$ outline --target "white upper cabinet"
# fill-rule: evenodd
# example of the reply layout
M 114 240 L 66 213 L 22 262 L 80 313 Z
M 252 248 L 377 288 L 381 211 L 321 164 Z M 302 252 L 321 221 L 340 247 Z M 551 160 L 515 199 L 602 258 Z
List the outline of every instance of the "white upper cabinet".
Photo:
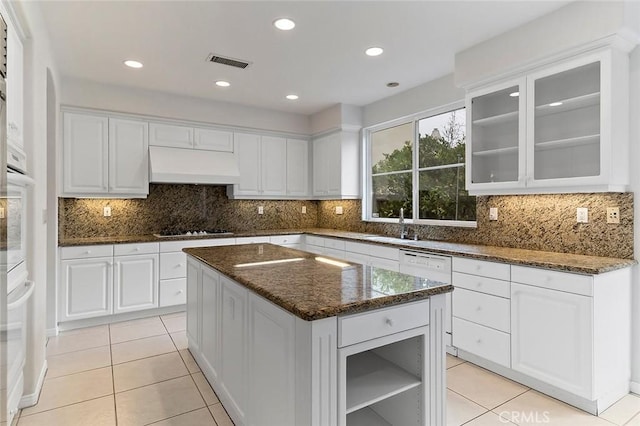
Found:
M 8 20 L 7 43 L 7 142 L 12 145 L 24 150 L 23 131 L 23 117 L 24 79 L 23 75 L 24 71 L 24 64 L 23 45 L 12 22 Z
M 303 198 L 309 196 L 309 188 L 308 179 L 309 173 L 308 140 L 288 139 L 283 137 L 263 136 L 256 134 L 234 133 L 234 147 L 238 162 L 240 174 L 240 182 L 227 192 L 231 198 L 267 199 L 280 199 Z
M 469 92 L 467 96 L 467 135 L 469 139 L 467 157 L 467 186 L 470 193 L 480 195 L 499 194 L 579 192 L 624 191 L 628 189 L 628 55 L 610 47 L 532 71 L 520 78 Z
M 212 129 L 198 128 L 194 128 L 194 148 L 198 149 L 216 151 L 234 152 L 233 139 L 233 133 L 228 131 L 224 131 Z
M 211 128 L 186 126 L 182 125 L 162 123 L 149 123 L 149 130 L 150 134 L 149 141 L 149 145 L 176 148 L 194 149 L 215 151 L 234 152 L 233 139 L 233 132 Z
M 161 146 L 177 148 L 193 148 L 194 140 L 194 130 L 192 127 L 154 123 L 150 123 L 149 128 L 150 136 L 149 141 L 149 145 L 154 146 Z
M 145 197 L 148 193 L 148 142 L 147 123 L 142 121 L 118 119 L 105 116 L 71 112 L 64 112 L 63 157 L 63 179 L 62 196 Z
M 114 192 L 120 194 L 148 194 L 148 143 L 147 126 L 146 122 L 118 119 L 109 119 L 109 192 Z
M 318 138 L 313 141 L 313 197 L 318 199 L 347 199 L 360 197 L 360 174 L 359 143 L 358 132 L 341 131 Z
M 109 154 L 108 137 L 108 117 L 71 113 L 64 113 L 63 160 L 63 194 L 108 194 L 108 158 Z
M 286 181 L 286 191 L 288 196 L 297 196 L 304 197 L 309 195 L 309 142 L 305 140 L 295 139 L 287 139 L 286 144 L 287 160 L 286 168 L 287 172 Z

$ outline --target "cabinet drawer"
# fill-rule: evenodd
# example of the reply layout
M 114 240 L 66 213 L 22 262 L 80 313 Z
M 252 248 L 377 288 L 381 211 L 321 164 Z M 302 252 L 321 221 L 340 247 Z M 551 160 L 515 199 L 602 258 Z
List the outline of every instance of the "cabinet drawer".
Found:
M 362 243 L 358 243 L 347 241 L 345 243 L 345 249 L 347 252 L 363 254 L 368 255 L 370 250 L 371 245 Z
M 388 247 L 371 244 L 369 247 L 369 256 L 376 257 L 395 261 L 399 261 L 399 249 L 392 248 Z
M 236 244 L 241 245 L 239 244 L 244 244 L 265 243 L 269 243 L 270 241 L 270 237 L 266 236 L 257 236 L 253 237 L 240 237 L 236 238 Z
M 344 250 L 340 250 L 328 248 L 325 248 L 322 253 L 324 255 L 328 257 L 339 259 L 345 259 L 345 254 Z
M 183 252 L 175 252 L 171 253 L 160 253 L 160 278 L 161 280 L 177 278 L 186 277 L 186 254 Z
M 186 303 L 186 278 L 177 278 L 179 279 L 161 280 L 160 283 L 160 307 L 184 304 Z
M 470 321 L 505 332 L 510 332 L 510 300 L 492 295 L 488 295 L 468 290 L 457 288 L 453 293 L 453 316 L 461 318 Z
M 388 270 L 399 272 L 400 269 L 398 261 L 394 260 L 385 259 L 376 257 L 369 257 L 368 264 L 373 267 Z
M 160 252 L 173 252 L 182 251 L 183 248 L 194 247 L 219 246 L 224 245 L 235 245 L 235 238 L 217 238 L 213 239 L 203 239 L 185 240 L 166 242 L 160 242 Z
M 503 280 L 510 280 L 511 276 L 510 270 L 511 266 L 507 264 L 470 259 L 454 257 L 453 260 L 453 271 L 483 276 Z
M 192 148 L 194 139 L 194 129 L 190 127 L 175 125 L 153 123 L 149 123 L 149 146 L 161 146 L 179 148 Z
M 159 243 L 140 243 L 138 244 L 120 244 L 114 245 L 114 256 L 128 255 L 145 254 L 153 254 L 159 252 Z
M 108 244 L 106 245 L 96 245 L 82 246 L 62 247 L 60 253 L 61 259 L 76 259 L 100 257 L 109 257 L 113 255 L 113 245 Z
M 510 334 L 502 332 L 455 317 L 453 319 L 453 344 L 458 348 L 509 368 L 510 366 Z
M 324 238 L 311 235 L 305 235 L 305 244 L 308 245 L 312 245 L 322 247 L 326 246 L 325 245 L 325 240 Z
M 512 281 L 555 290 L 589 296 L 593 296 L 593 276 L 581 275 L 563 272 L 553 271 L 544 269 L 518 266 L 512 266 Z
M 342 347 L 422 326 L 427 325 L 429 321 L 429 299 L 417 302 L 409 303 L 394 307 L 386 308 L 364 313 L 338 317 L 338 346 Z
M 496 279 L 462 273 L 458 272 L 453 272 L 453 286 L 470 290 L 472 290 L 501 297 L 510 298 L 510 282 Z
M 331 249 L 344 251 L 345 249 L 345 241 L 343 240 L 334 239 L 330 238 L 328 238 L 324 240 L 324 246 Z
M 281 235 L 277 236 L 271 236 L 269 241 L 273 244 L 281 245 L 285 245 L 300 244 L 301 240 L 301 235 Z

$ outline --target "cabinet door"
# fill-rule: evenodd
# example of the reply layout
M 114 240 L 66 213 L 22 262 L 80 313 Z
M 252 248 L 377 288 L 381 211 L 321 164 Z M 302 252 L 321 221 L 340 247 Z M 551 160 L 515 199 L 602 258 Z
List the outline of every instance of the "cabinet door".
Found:
M 582 397 L 592 399 L 592 331 L 593 327 L 592 308 L 592 299 L 589 297 L 531 286 L 511 283 L 511 337 L 512 369 Z
M 466 169 L 467 187 L 470 191 L 486 189 L 516 188 L 524 187 L 526 179 L 525 146 L 526 141 L 525 112 L 525 82 L 523 78 L 472 92 L 466 97 L 467 129 Z
M 195 128 L 194 138 L 194 148 L 204 150 L 218 151 L 233 152 L 233 133 L 228 131 L 224 131 L 211 129 Z
M 261 161 L 261 189 L 263 195 L 285 195 L 286 191 L 287 173 L 286 168 L 287 164 L 286 155 L 287 144 L 284 138 L 262 136 L 261 141 Z
M 114 278 L 115 298 L 114 313 L 128 312 L 158 307 L 158 300 L 159 296 L 158 287 L 158 254 L 152 255 L 122 256 L 114 256 Z
M 259 195 L 261 188 L 260 182 L 261 178 L 260 165 L 260 136 L 251 134 L 234 133 L 234 147 L 238 162 L 240 177 L 239 184 L 234 186 L 234 194 L 239 195 Z
M 246 403 L 246 358 L 247 354 L 246 347 L 246 338 L 247 290 L 225 277 L 220 276 L 220 329 L 225 331 L 220 335 L 220 366 L 218 372 L 222 386 L 230 399 L 225 406 L 234 412 L 239 419 L 244 423 Z
M 611 107 L 602 102 L 608 87 L 604 83 L 604 61 L 609 61 L 600 54 L 594 54 L 560 64 L 531 75 L 528 79 L 527 95 L 528 127 L 527 131 L 529 187 L 550 186 L 564 186 L 606 183 L 609 171 L 602 168 L 609 163 L 602 161 L 603 156 L 608 156 L 609 145 L 606 151 L 602 138 L 608 132 L 603 132 L 605 124 L 603 118 Z
M 341 145 L 340 134 L 336 133 L 318 139 L 313 141 L 313 196 L 332 195 L 340 195 L 341 165 Z
M 161 146 L 179 148 L 192 148 L 194 140 L 194 129 L 191 127 L 154 123 L 149 123 L 149 145 L 156 146 Z
M 106 194 L 108 190 L 108 117 L 71 113 L 64 113 L 63 144 L 63 194 Z
M 202 269 L 199 262 L 187 257 L 187 285 L 186 308 L 187 316 L 186 327 L 186 331 L 189 347 L 192 351 L 199 352 L 200 341 L 201 303 L 201 292 L 202 276 L 201 278 Z
M 219 274 L 210 268 L 202 268 L 202 294 L 201 298 L 202 302 L 201 337 L 200 348 L 205 365 L 200 367 L 207 369 L 214 382 L 218 380 L 218 374 L 217 370 L 219 358 L 218 347 L 219 349 L 218 338 L 219 334 L 218 329 L 218 323 L 219 309 L 218 305 L 219 283 Z
M 309 196 L 309 158 L 308 141 L 295 139 L 287 139 L 287 145 L 286 150 L 287 162 L 286 169 L 287 173 L 286 180 L 286 194 L 292 196 Z
M 59 309 L 61 321 L 81 319 L 112 314 L 113 289 L 112 284 L 112 257 L 98 258 L 65 260 L 61 262 Z
M 251 418 L 247 418 L 247 425 L 261 426 L 267 418 L 270 425 L 295 425 L 295 320 L 292 315 L 255 294 L 249 294 L 248 356 L 249 360 L 248 373 L 248 400 L 251 404 L 248 410 Z
M 109 119 L 109 193 L 128 194 L 147 195 L 149 191 L 148 152 L 148 126 L 146 122 L 120 119 Z

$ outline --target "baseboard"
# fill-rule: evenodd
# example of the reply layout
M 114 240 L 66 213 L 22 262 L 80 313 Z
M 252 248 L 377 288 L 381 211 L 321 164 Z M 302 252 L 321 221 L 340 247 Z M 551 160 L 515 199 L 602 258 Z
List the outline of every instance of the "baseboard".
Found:
M 33 406 L 37 404 L 46 374 L 48 367 L 47 361 L 45 360 L 42 367 L 38 380 L 36 384 L 36 389 L 34 393 L 22 396 L 20 400 L 19 407 L 21 409 L 28 407 Z
M 185 311 L 186 305 L 184 304 L 165 307 L 110 315 L 101 316 L 92 318 L 69 321 L 59 323 L 57 328 L 60 332 L 81 328 L 90 327 L 132 320 L 181 312 Z
M 54 337 L 58 335 L 59 333 L 58 327 L 57 327 L 50 329 L 46 329 L 46 337 Z
M 633 380 L 630 384 L 630 390 L 632 393 L 640 395 L 640 382 L 633 382 Z

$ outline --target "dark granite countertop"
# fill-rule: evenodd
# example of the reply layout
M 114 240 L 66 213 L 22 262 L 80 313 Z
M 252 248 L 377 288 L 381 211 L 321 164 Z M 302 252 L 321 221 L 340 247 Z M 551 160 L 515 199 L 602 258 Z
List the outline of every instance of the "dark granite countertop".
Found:
M 355 313 L 417 300 L 425 299 L 431 296 L 453 291 L 452 285 L 420 278 L 392 271 L 345 261 L 342 266 L 321 262 L 322 257 L 308 252 L 288 248 L 266 243 L 194 248 L 187 248 L 182 251 L 194 257 L 302 319 L 310 321 L 348 313 Z M 268 264 L 262 262 L 276 262 Z
M 399 248 L 506 263 L 583 274 L 599 274 L 636 265 L 636 260 L 581 255 L 511 248 L 426 240 L 416 241 L 368 234 L 320 228 L 290 230 L 286 229 L 253 231 L 249 232 L 237 232 L 232 235 L 226 235 L 218 236 L 212 235 L 193 237 L 177 237 L 161 238 L 150 235 L 62 239 L 58 242 L 60 247 L 83 245 L 173 241 L 195 239 L 232 238 L 254 236 L 300 234 L 308 234 L 341 239 L 357 242 L 376 244 Z

